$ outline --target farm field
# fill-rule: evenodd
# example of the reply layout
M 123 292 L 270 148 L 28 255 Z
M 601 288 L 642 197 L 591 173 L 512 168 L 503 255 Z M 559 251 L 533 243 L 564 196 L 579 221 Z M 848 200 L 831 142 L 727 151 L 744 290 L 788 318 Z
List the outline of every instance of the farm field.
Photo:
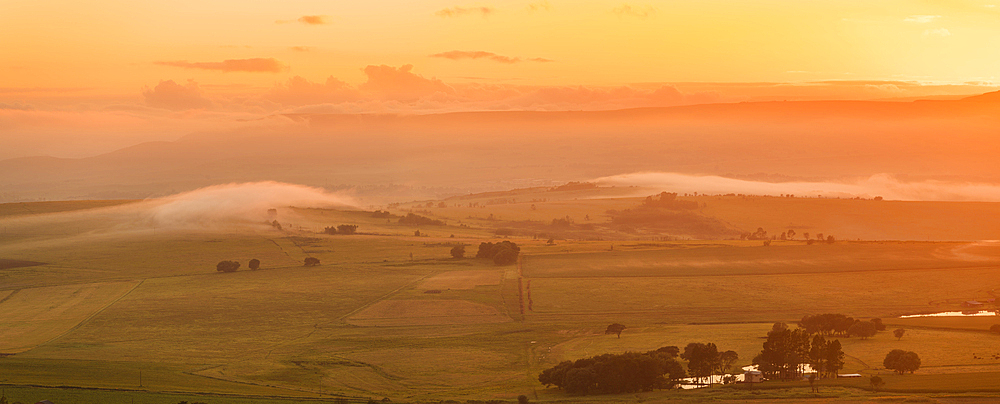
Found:
M 947 236 L 937 241 L 837 241 L 832 244 L 777 240 L 765 247 L 760 240 L 691 240 L 648 232 L 628 233 L 612 229 L 602 211 L 632 207 L 641 201 L 633 189 L 556 192 L 535 189 L 515 196 L 519 202 L 469 207 L 499 197 L 491 194 L 392 206 L 389 218 L 358 210 L 277 208 L 282 230 L 258 221 L 155 228 L 144 218 L 142 203 L 105 206 L 67 204 L 50 214 L 12 215 L 0 219 L 0 258 L 10 263 L 0 270 L 0 362 L 0 383 L 17 392 L 52 386 L 119 390 L 120 398 L 136 393 L 152 402 L 180 401 L 184 394 L 223 394 L 197 401 L 242 404 L 239 394 L 271 403 L 294 399 L 373 398 L 412 401 L 513 399 L 521 393 L 541 401 L 568 399 L 562 392 L 538 384 L 537 373 L 563 360 L 709 341 L 740 354 L 736 366 L 749 365 L 774 322 L 793 323 L 805 315 L 835 312 L 863 319 L 881 317 L 890 328 L 870 339 L 841 338 L 848 359 L 844 371 L 886 375 L 886 390 L 910 394 L 954 393 L 966 390 L 1000 394 L 1000 383 L 988 380 L 1000 370 L 998 336 L 987 332 L 993 318 L 895 318 L 904 314 L 960 310 L 962 301 L 991 298 L 999 285 L 1000 245 Z M 547 221 L 566 216 L 590 218 L 589 236 L 578 239 L 495 234 L 511 222 L 535 221 L 531 231 L 546 231 Z M 502 267 L 474 257 L 480 242 L 506 239 L 522 246 L 520 264 Z M 720 387 L 699 392 L 651 392 L 642 401 L 740 400 L 746 393 Z M 923 361 L 918 374 L 895 377 L 880 367 L 885 353 L 896 348 L 919 352 Z M 824 380 L 843 402 L 862 402 L 872 397 L 862 382 Z M 764 392 L 788 400 L 810 400 L 800 384 L 788 383 L 785 390 Z M 411 226 L 398 223 L 399 217 L 412 211 L 447 224 Z M 826 209 L 827 199 L 774 198 L 773 204 L 794 203 Z M 358 235 L 323 235 L 324 227 L 358 224 Z M 236 273 L 218 273 L 214 265 L 224 259 L 243 263 Z M 612 321 L 628 326 L 619 339 L 603 331 Z M 728 197 L 725 212 L 755 212 Z M 465 258 L 451 258 L 450 249 L 464 244 Z M 891 336 L 896 326 L 908 329 L 902 340 Z M 261 270 L 247 270 L 250 258 L 261 260 Z M 977 379 L 975 390 L 954 376 Z M 304 267 L 306 256 L 321 260 L 318 266 Z M 874 201 L 830 200 L 833 205 Z M 52 390 L 54 394 L 85 394 L 75 390 Z M 776 220 L 762 215 L 745 223 Z M 103 398 L 107 390 L 85 390 Z M 612 398 L 632 403 L 637 396 Z

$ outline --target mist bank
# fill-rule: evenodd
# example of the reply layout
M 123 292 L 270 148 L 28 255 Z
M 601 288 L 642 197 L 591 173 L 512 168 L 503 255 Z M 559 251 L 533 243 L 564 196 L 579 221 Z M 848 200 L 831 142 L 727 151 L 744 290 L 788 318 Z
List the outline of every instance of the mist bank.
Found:
M 860 198 L 869 199 L 880 197 L 886 200 L 915 201 L 967 201 L 1000 202 L 1000 183 L 980 183 L 933 180 L 911 181 L 902 181 L 889 174 L 884 173 L 853 180 L 815 182 L 805 181 L 770 182 L 730 178 L 712 175 L 694 175 L 678 173 L 650 172 L 641 172 L 597 178 L 591 181 L 603 186 L 632 186 L 644 189 L 636 194 L 658 190 L 682 193 L 717 194 L 737 194 L 771 196 L 819 197 L 838 198 Z
M 293 208 L 311 208 L 355 209 L 356 205 L 351 197 L 317 188 L 293 184 L 266 181 L 266 182 L 220 184 L 174 195 L 111 206 L 59 212 L 0 217 L 0 224 L 13 243 L 26 236 L 21 242 L 32 243 L 36 237 L 58 235 L 45 243 L 68 243 L 97 238 L 118 238 L 132 234 L 147 235 L 165 231 L 232 232 L 275 231 L 272 221 L 286 224 L 298 219 Z
M 981 183 L 1000 183 L 1000 167 L 994 163 L 1000 147 L 995 131 L 1000 125 L 1000 103 L 961 101 L 876 102 L 866 101 L 814 101 L 718 104 L 608 111 L 534 112 L 530 111 L 476 112 L 418 115 L 285 114 L 234 130 L 194 133 L 176 141 L 145 143 L 98 156 L 77 159 L 25 158 L 0 161 L 0 201 L 51 199 L 90 199 L 159 197 L 221 183 L 273 181 L 334 189 L 370 189 L 402 187 L 389 196 L 371 192 L 358 201 L 366 204 L 554 184 L 640 172 L 744 176 L 760 172 L 825 181 L 837 178 L 867 178 L 883 172 L 901 178 L 943 179 Z M 861 194 L 868 191 L 840 187 L 828 191 Z M 900 199 L 912 198 L 905 190 L 895 189 Z M 805 186 L 786 193 L 802 193 L 812 191 Z

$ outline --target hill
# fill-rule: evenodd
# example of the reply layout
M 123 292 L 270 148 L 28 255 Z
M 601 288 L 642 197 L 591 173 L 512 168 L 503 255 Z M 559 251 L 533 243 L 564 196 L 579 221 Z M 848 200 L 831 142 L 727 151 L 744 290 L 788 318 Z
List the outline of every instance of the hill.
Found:
M 719 104 L 590 112 L 534 112 L 518 111 L 472 112 L 407 116 L 302 114 L 273 117 L 284 125 L 249 126 L 235 133 L 195 133 L 174 142 L 145 143 L 103 155 L 79 159 L 23 158 L 0 161 L 4 200 L 145 198 L 226 182 L 272 180 L 318 186 L 408 184 L 422 191 L 410 193 L 414 198 L 558 183 L 640 171 L 744 175 L 764 172 L 809 177 L 867 176 L 877 173 L 903 173 L 920 178 L 946 175 L 952 178 L 987 180 L 1000 178 L 1000 172 L 989 169 L 1000 145 L 994 134 L 1000 104 L 951 101 L 880 102 L 874 101 L 804 101 Z

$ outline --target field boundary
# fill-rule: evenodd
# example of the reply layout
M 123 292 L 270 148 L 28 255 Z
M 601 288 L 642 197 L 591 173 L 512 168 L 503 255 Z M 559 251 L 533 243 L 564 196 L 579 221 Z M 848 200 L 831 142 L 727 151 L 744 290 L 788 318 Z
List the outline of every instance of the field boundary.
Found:
M 125 297 L 130 294 L 146 280 L 142 279 L 126 292 L 120 296 L 89 315 L 77 324 L 56 336 L 42 343 L 38 344 L 28 350 L 48 344 L 63 337 L 72 332 L 78 329 L 98 315 L 111 306 L 115 304 Z

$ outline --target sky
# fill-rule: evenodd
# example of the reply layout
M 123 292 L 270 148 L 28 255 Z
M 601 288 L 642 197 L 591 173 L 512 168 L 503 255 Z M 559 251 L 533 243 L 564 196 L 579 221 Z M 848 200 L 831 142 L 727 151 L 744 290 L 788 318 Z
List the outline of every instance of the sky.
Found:
M 366 113 L 421 113 L 466 110 L 582 110 L 784 99 L 909 99 L 923 97 L 953 97 L 994 91 L 1000 54 L 1000 1 L 988 0 L 823 0 L 517 1 L 243 1 L 7 0 L 0 3 L 0 139 L 9 145 L 0 159 L 34 155 L 81 157 L 148 140 L 173 140 L 187 133 L 237 127 L 239 123 L 286 112 Z

